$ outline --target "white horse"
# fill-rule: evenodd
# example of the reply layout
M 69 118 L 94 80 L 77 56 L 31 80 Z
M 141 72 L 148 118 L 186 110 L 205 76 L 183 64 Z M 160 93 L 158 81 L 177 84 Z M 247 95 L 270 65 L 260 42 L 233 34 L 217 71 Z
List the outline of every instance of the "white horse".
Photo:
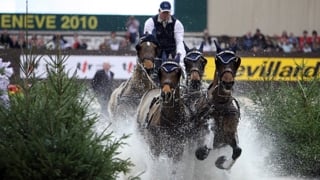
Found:
M 122 118 L 123 119 L 131 118 L 135 115 L 137 107 L 139 103 L 141 98 L 145 92 L 156 87 L 155 83 L 153 81 L 150 76 L 154 69 L 154 62 L 156 58 L 159 49 L 159 45 L 153 35 L 148 35 L 141 37 L 136 47 L 137 53 L 137 63 L 135 67 L 134 71 L 131 77 L 125 82 L 124 82 L 112 92 L 108 105 L 108 112 L 110 116 L 111 120 Z

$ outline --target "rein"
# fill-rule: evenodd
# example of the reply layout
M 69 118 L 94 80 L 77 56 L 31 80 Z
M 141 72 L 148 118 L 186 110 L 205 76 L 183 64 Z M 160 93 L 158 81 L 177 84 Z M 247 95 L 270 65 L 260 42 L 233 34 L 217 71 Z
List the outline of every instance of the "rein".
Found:
M 141 67 L 140 68 L 147 77 L 148 79 L 151 83 L 153 88 L 156 87 L 157 87 L 153 80 L 151 78 L 146 70 L 141 63 L 137 60 L 137 65 Z
M 126 89 L 126 88 L 129 84 L 129 81 L 130 83 L 132 79 L 132 75 L 126 82 L 124 85 L 124 89 L 123 87 L 117 98 L 119 102 L 129 102 L 127 101 L 132 102 L 134 102 L 140 99 L 141 97 L 137 95 L 135 96 L 124 96 L 123 94 Z M 142 71 L 147 78 L 150 82 L 151 84 L 151 88 L 153 88 L 157 87 L 154 82 L 148 74 L 146 70 L 143 66 L 139 61 L 138 59 L 136 65 L 139 66 L 141 71 Z M 138 84 L 142 84 L 142 79 L 140 79 L 140 83 Z
M 240 113 L 240 107 L 239 103 L 236 98 L 234 98 L 231 94 L 227 95 L 223 95 L 220 93 L 220 89 L 221 85 L 219 84 L 215 86 L 214 91 L 218 91 L 217 96 L 225 99 L 226 101 L 222 102 L 224 103 L 214 102 L 210 103 L 208 98 L 207 100 L 207 102 L 210 106 L 211 107 L 215 108 L 213 109 L 209 109 L 212 111 L 209 113 L 214 113 L 216 112 L 219 116 L 229 114 L 233 112 L 234 111 L 230 111 L 229 105 L 234 101 L 237 108 L 239 113 Z M 208 94 L 206 95 L 208 96 Z
M 212 103 L 209 99 L 208 91 L 205 92 L 207 93 L 202 93 L 202 96 L 196 100 L 195 104 L 193 105 L 196 106 L 198 104 L 202 103 L 205 105 L 199 109 L 201 109 L 201 111 L 195 111 L 190 108 L 191 115 L 191 119 L 197 119 L 197 117 L 201 117 L 201 120 L 207 119 L 212 112 L 215 111 L 215 107 L 214 103 Z M 218 88 L 217 87 L 216 85 L 214 89 Z M 201 102 L 200 100 L 204 101 L 206 102 Z M 209 89 L 211 87 L 210 85 Z
M 160 118 L 170 126 L 168 127 L 162 127 L 160 124 L 160 128 L 163 128 L 172 129 L 172 127 L 181 127 L 183 124 L 183 122 L 181 120 L 185 118 L 185 115 L 181 116 L 178 122 L 176 121 L 172 122 L 172 118 L 170 113 L 163 113 Z M 159 96 L 156 97 L 155 96 L 150 104 L 149 110 L 150 109 L 158 102 L 163 102 Z M 150 117 L 150 114 L 148 113 L 145 120 L 145 128 L 149 128 L 150 126 L 151 121 L 153 116 Z M 179 100 L 179 98 L 174 98 L 173 96 L 172 106 L 163 106 L 163 107 L 175 110 L 174 107 L 175 102 L 178 102 Z M 181 130 L 179 129 L 181 128 L 173 128 L 176 130 L 174 131 L 178 131 L 181 133 L 185 131 Z M 179 107 L 179 111 L 183 110 L 183 108 L 181 107 Z M 177 115 L 182 115 L 180 114 L 179 114 Z
M 226 99 L 226 101 L 222 103 L 217 102 L 218 98 L 217 100 L 214 96 L 213 99 L 211 99 L 209 97 L 209 91 L 206 91 L 206 93 L 203 93 L 202 98 L 198 98 L 196 102 L 194 103 L 197 104 L 202 103 L 203 105 L 200 109 L 202 110 L 201 111 L 193 113 L 191 113 L 195 111 L 190 110 L 192 119 L 196 119 L 197 117 L 201 117 L 202 120 L 204 120 L 211 116 L 209 115 L 215 112 L 219 112 L 220 114 L 221 110 L 224 112 L 229 110 L 224 108 L 234 101 L 235 102 L 237 107 L 239 110 L 240 112 L 240 107 L 238 102 L 231 94 L 227 95 L 223 95 L 220 91 L 221 84 L 219 83 L 213 87 L 213 92 L 217 92 L 217 95 L 218 97 Z M 213 84 L 212 84 L 208 87 L 211 88 L 212 88 Z M 202 102 L 200 101 L 201 99 L 202 101 Z

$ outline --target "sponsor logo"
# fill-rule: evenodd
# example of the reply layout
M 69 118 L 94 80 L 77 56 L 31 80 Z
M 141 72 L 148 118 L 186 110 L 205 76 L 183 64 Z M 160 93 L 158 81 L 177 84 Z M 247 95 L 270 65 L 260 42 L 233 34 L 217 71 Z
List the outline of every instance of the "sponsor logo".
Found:
M 86 59 L 84 62 L 78 62 L 77 65 L 77 69 L 81 71 L 82 73 L 86 73 L 89 69 L 90 71 L 92 67 L 92 64 L 89 64 Z
M 257 58 L 251 58 L 243 57 L 241 64 L 237 72 L 236 80 L 241 80 L 251 81 L 272 80 L 277 80 L 294 81 L 303 79 L 308 80 L 315 78 L 320 77 L 320 58 L 263 58 L 265 57 Z M 209 59 L 208 65 L 205 72 L 205 80 L 212 80 L 214 72 L 214 58 L 209 56 L 208 61 Z

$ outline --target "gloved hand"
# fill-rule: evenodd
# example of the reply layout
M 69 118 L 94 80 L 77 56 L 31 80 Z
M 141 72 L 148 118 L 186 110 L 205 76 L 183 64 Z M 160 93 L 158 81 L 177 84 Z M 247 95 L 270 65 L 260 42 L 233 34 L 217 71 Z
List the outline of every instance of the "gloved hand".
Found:
M 179 53 L 177 53 L 174 59 L 176 63 L 180 63 L 181 54 Z

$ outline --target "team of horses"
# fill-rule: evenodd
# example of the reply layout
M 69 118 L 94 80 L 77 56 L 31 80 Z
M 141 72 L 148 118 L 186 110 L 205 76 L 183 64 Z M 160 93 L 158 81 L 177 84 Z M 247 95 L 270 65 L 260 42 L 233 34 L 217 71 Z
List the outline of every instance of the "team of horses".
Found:
M 222 156 L 218 157 L 215 163 L 216 167 L 223 169 L 230 169 L 237 159 L 241 154 L 241 149 L 238 142 L 237 129 L 240 117 L 240 108 L 236 99 L 232 96 L 232 92 L 236 74 L 241 62 L 241 58 L 236 55 L 236 47 L 225 49 L 220 48 L 219 44 L 215 42 L 217 49 L 215 57 L 215 70 L 212 82 L 208 84 L 204 82 L 203 77 L 207 61 L 203 54 L 203 44 L 198 48 L 189 49 L 185 44 L 186 55 L 183 60 L 187 77 L 182 80 L 183 69 L 178 62 L 170 56 L 161 59 L 162 63 L 156 72 L 160 83 L 156 85 L 151 77 L 154 72 L 154 65 L 159 49 L 157 42 L 150 34 L 142 37 L 136 47 L 137 53 L 137 63 L 132 76 L 129 80 L 121 84 L 112 94 L 109 103 L 108 110 L 112 118 L 124 118 L 135 117 L 138 125 L 139 130 L 149 146 L 153 156 L 157 157 L 164 154 L 176 161 L 180 160 L 186 145 L 187 144 L 196 145 L 195 155 L 197 159 L 202 160 L 206 159 L 212 150 L 228 145 L 232 148 L 232 157 Z

